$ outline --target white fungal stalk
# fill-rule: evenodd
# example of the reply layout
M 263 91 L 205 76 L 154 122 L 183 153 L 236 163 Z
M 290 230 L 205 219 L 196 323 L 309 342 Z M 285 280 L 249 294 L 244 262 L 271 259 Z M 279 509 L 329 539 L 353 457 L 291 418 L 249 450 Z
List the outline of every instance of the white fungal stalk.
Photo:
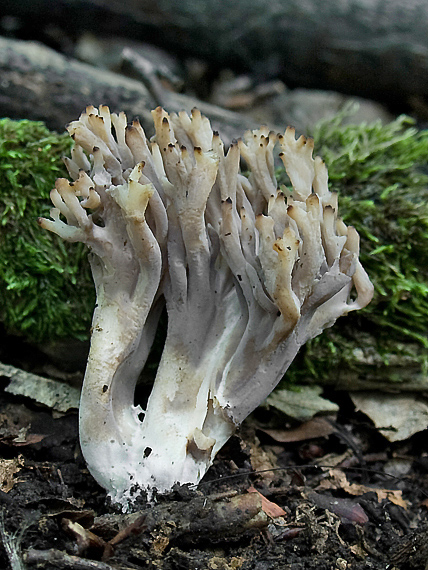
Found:
M 156 135 L 150 143 L 138 122 L 126 127 L 126 116 L 111 114 L 108 107 L 90 108 L 67 128 L 77 144 L 66 163 L 74 182 L 59 179 L 52 193 L 52 220 L 40 219 L 40 225 L 69 241 L 84 241 L 92 250 L 91 263 L 97 294 L 90 353 L 81 397 L 80 434 L 82 450 L 93 477 L 126 509 L 135 491 L 168 490 L 176 483 L 198 483 L 235 427 L 268 396 L 282 377 L 301 346 L 346 313 L 367 305 L 374 290 L 358 259 L 358 233 L 337 218 L 337 197 L 328 191 L 326 167 L 321 159 L 312 157 L 313 141 L 302 137 L 296 140 L 292 128 L 277 137 L 264 128 L 247 134 L 225 152 L 218 134 L 212 132 L 209 121 L 197 111 L 170 116 L 159 107 L 153 113 Z M 146 410 L 134 405 L 135 385 L 147 359 L 163 305 L 168 313 L 167 340 Z M 274 147 L 278 141 L 292 188 L 285 198 L 274 177 Z M 241 156 L 251 172 L 247 179 L 240 172 Z

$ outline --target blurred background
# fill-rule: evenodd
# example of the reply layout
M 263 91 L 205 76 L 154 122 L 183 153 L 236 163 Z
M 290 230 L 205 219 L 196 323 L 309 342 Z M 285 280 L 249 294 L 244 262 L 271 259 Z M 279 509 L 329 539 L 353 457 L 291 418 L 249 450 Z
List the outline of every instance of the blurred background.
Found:
M 334 114 L 351 99 L 360 101 L 360 109 L 355 122 L 381 117 L 383 121 L 403 112 L 413 114 L 423 125 L 428 117 L 428 5 L 425 0 L 305 0 L 182 0 L 120 0 L 2 0 L 0 8 L 0 116 L 44 120 L 51 129 L 62 130 L 65 123 L 77 117 L 86 105 L 109 104 L 114 111 L 125 110 L 129 116 L 138 116 L 148 128 L 148 111 L 159 104 L 171 111 L 199 106 L 227 139 L 242 133 L 243 129 L 263 123 L 282 129 L 289 123 L 302 132 L 319 119 Z

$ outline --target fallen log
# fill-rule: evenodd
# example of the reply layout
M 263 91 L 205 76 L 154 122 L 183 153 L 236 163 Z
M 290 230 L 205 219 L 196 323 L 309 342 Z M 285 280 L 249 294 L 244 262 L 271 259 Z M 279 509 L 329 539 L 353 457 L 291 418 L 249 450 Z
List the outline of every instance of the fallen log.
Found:
M 78 118 L 81 112 L 89 105 L 98 106 L 103 103 L 116 112 L 125 111 L 129 120 L 138 117 L 149 137 L 152 133 L 153 123 L 150 112 L 160 104 L 170 112 L 189 111 L 196 106 L 211 120 L 214 129 L 220 132 L 224 141 L 228 142 L 241 135 L 246 129 L 258 127 L 252 121 L 238 114 L 178 93 L 166 91 L 161 93 L 159 89 L 150 90 L 142 82 L 68 58 L 39 43 L 9 39 L 0 37 L 0 116 L 18 119 L 43 120 L 49 129 L 62 132 L 66 124 Z
M 314 0 L 279 0 L 275 2 L 260 0 L 249 2 L 245 0 L 163 0 L 155 3 L 150 0 L 56 0 L 54 8 L 50 0 L 20 0 L 2 0 L 0 15 L 16 18 L 15 25 L 22 37 L 48 36 L 48 26 L 55 25 L 66 31 L 72 42 L 85 30 L 102 35 L 117 34 L 157 44 L 174 51 L 178 55 L 192 55 L 206 60 L 219 68 L 230 67 L 238 71 L 256 73 L 262 78 L 279 77 L 290 87 L 302 87 L 335 90 L 382 101 L 397 109 L 426 102 L 428 95 L 428 5 L 426 0 L 358 0 L 328 0 L 321 2 Z
M 155 105 L 153 98 L 141 83 L 67 58 L 44 46 L 35 42 L 27 42 L 0 38 L 0 115 L 17 119 L 43 120 L 51 130 L 63 131 L 66 124 L 80 115 L 87 105 L 107 104 L 114 110 L 123 110 L 133 116 L 139 116 L 142 121 L 149 121 L 149 112 Z

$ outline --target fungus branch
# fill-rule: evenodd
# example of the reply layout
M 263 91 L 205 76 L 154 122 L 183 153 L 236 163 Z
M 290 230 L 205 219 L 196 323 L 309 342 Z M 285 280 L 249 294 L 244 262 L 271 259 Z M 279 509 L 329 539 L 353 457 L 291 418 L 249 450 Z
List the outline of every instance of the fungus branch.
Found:
M 97 306 L 94 315 L 91 349 L 82 393 L 80 423 L 82 450 L 92 474 L 124 508 L 132 498 L 132 488 L 168 490 L 176 483 L 198 483 L 235 427 L 275 388 L 301 346 L 341 316 L 368 304 L 373 288 L 358 259 L 358 234 L 337 217 L 337 197 L 328 191 L 326 167 L 320 159 L 312 157 L 313 141 L 302 137 L 296 140 L 292 128 L 277 137 L 263 128 L 248 134 L 225 153 L 221 140 L 198 111 L 170 116 L 159 107 L 153 113 L 156 135 L 149 143 L 138 121 L 127 127 L 125 115 L 112 115 L 106 107 L 90 108 L 68 128 L 77 145 L 66 165 L 75 181 L 58 180 L 52 195 L 52 220 L 41 220 L 39 224 L 67 240 L 85 242 L 92 250 L 92 268 L 97 291 Z M 147 357 L 163 302 L 168 312 L 168 329 L 164 350 L 146 411 L 133 404 L 135 384 Z M 293 190 L 278 190 L 274 175 L 274 147 L 278 141 Z M 248 179 L 238 172 L 242 156 L 251 172 Z

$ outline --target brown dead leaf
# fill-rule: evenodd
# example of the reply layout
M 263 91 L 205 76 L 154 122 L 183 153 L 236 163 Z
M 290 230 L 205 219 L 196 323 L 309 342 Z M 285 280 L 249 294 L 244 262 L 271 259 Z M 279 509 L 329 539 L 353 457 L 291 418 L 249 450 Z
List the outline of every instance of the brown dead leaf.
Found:
M 334 432 L 334 429 L 330 422 L 323 418 L 319 417 L 315 417 L 310 420 L 293 429 L 284 430 L 272 429 L 266 429 L 258 428 L 263 432 L 267 434 L 278 442 L 284 443 L 302 441 L 327 436 Z
M 356 524 L 363 525 L 367 523 L 369 519 L 363 508 L 357 503 L 350 499 L 334 497 L 330 495 L 323 495 L 312 491 L 308 495 L 308 499 L 320 508 L 326 509 L 340 517 L 343 520 L 351 522 Z
M 408 506 L 408 502 L 402 498 L 402 492 L 403 491 L 399 490 L 376 489 L 375 491 L 378 497 L 378 502 L 380 502 L 384 499 L 388 499 L 392 503 L 403 508 L 403 509 L 407 510 Z
M 329 478 L 322 481 L 317 489 L 339 489 L 343 490 L 349 494 L 355 496 L 359 496 L 371 492 L 375 492 L 379 503 L 384 499 L 386 499 L 396 505 L 406 509 L 408 508 L 408 502 L 402 498 L 402 491 L 398 490 L 382 489 L 354 483 L 350 484 L 344 471 L 332 469 L 329 474 Z
M 104 540 L 89 530 L 85 528 L 79 523 L 66 518 L 61 519 L 61 525 L 63 530 L 73 537 L 76 543 L 76 549 L 80 557 L 81 556 L 89 551 L 98 551 L 103 552 L 105 548 L 106 544 Z
M 277 504 L 269 500 L 261 493 L 252 486 L 248 488 L 248 493 L 257 493 L 261 497 L 262 505 L 262 509 L 265 514 L 271 518 L 274 518 L 286 516 L 286 512 Z
M 259 480 L 263 480 L 266 485 L 268 485 L 276 478 L 277 460 L 277 455 L 270 450 L 263 449 L 257 438 L 254 442 L 249 443 L 251 463 L 252 468 L 257 474 Z
M 11 441 L 11 445 L 15 447 L 21 447 L 31 445 L 38 443 L 48 436 L 41 434 L 27 434 L 24 440 L 15 439 Z
M 318 460 L 315 461 L 315 464 L 319 464 L 321 469 L 326 470 L 342 465 L 345 462 L 354 457 L 354 453 L 351 449 L 347 449 L 343 454 L 332 453 L 325 455 Z
M 17 456 L 19 457 L 10 460 L 6 459 L 0 459 L 0 488 L 2 492 L 8 493 L 14 486 L 17 481 L 14 476 L 20 471 L 23 466 L 23 456 Z

